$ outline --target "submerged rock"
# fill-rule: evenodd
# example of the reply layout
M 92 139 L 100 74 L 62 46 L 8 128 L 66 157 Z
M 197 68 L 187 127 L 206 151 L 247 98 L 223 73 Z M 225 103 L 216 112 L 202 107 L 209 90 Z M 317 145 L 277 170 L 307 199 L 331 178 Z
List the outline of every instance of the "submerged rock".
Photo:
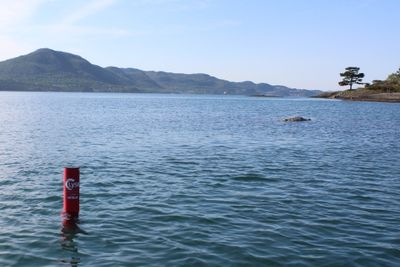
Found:
M 306 118 L 299 116 L 294 116 L 296 117 L 292 117 L 284 119 L 285 122 L 298 122 L 307 121 L 311 121 L 311 119 Z

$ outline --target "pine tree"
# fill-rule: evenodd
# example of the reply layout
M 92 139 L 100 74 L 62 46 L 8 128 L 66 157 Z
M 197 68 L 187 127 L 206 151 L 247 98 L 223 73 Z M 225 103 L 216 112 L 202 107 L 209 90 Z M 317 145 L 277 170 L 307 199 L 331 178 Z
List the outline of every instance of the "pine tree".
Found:
M 339 82 L 340 87 L 341 86 L 345 86 L 349 85 L 350 86 L 350 90 L 352 90 L 353 84 L 363 84 L 361 80 L 365 77 L 364 73 L 359 73 L 360 68 L 358 67 L 347 67 L 343 73 L 340 73 L 340 76 L 343 77 L 343 80 Z

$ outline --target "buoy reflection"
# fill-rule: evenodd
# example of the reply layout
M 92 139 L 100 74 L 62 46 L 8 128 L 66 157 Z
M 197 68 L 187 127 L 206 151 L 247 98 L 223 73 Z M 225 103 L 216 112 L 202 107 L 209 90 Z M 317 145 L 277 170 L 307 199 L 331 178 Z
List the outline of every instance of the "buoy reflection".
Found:
M 63 250 L 68 252 L 72 254 L 70 259 L 64 259 L 60 261 L 68 265 L 69 263 L 71 267 L 77 267 L 80 262 L 78 246 L 74 240 L 79 233 L 84 234 L 88 234 L 79 227 L 79 219 L 63 214 L 61 234 L 61 246 Z

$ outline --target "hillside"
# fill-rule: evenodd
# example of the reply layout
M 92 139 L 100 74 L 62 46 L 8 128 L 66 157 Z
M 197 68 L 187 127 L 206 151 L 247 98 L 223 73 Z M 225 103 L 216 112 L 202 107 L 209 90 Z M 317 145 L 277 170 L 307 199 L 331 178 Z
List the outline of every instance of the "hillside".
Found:
M 43 48 L 26 55 L 0 62 L 0 90 L 15 91 L 72 91 L 95 92 L 137 92 L 162 93 L 221 94 L 256 95 L 291 96 L 310 96 L 317 95 L 321 91 L 295 89 L 282 86 L 276 86 L 265 83 L 257 84 L 249 81 L 243 82 L 232 82 L 216 78 L 207 74 L 186 74 L 150 71 L 143 71 L 135 68 L 101 67 L 93 64 L 78 55 Z

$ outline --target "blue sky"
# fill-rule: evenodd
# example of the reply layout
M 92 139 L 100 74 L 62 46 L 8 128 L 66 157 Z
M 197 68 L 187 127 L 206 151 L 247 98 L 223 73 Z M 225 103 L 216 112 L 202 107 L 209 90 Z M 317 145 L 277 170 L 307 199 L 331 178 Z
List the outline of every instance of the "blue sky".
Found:
M 309 89 L 336 90 L 340 72 L 347 66 L 358 66 L 366 75 L 365 81 L 385 78 L 400 67 L 400 40 L 399 27 L 400 1 L 396 0 L 191 0 L 91 0 L 84 1 L 69 0 L 0 0 L 0 61 L 44 47 L 78 54 L 95 64 L 102 66 L 134 67 L 145 70 L 157 70 L 186 73 L 207 73 L 220 78 L 235 81 L 249 80 Z

